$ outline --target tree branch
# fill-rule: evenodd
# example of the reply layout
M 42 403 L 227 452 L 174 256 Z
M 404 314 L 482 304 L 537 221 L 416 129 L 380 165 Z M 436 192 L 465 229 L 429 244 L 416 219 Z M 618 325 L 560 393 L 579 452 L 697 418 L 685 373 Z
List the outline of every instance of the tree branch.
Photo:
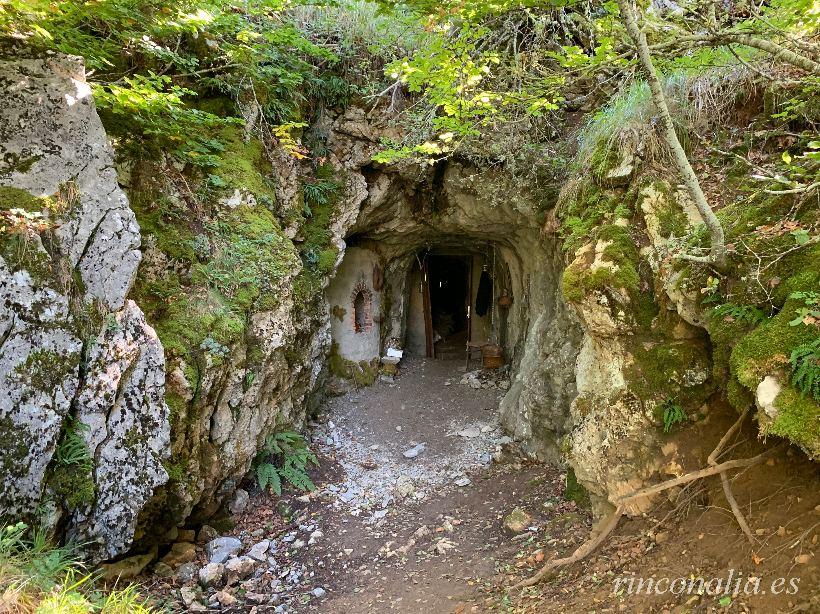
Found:
M 653 100 L 663 125 L 664 138 L 673 155 L 674 162 L 683 179 L 684 183 L 710 234 L 711 244 L 710 254 L 712 263 L 720 270 L 726 267 L 726 254 L 724 232 L 721 223 L 709 205 L 699 181 L 677 136 L 672 118 L 665 97 L 662 85 L 652 60 L 645 33 L 639 28 L 637 19 L 630 0 L 618 0 L 621 16 L 627 31 L 638 53 L 639 59 L 644 69 Z

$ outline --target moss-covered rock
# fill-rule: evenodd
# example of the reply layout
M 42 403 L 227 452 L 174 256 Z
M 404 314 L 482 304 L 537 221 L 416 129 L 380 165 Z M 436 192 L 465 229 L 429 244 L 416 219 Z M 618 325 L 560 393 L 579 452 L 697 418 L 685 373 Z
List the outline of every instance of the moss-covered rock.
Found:
M 364 360 L 356 362 L 343 358 L 339 353 L 338 344 L 332 343 L 328 359 L 328 366 L 330 373 L 336 376 L 353 382 L 358 386 L 368 386 L 374 383 L 379 372 L 379 357 L 370 362 Z

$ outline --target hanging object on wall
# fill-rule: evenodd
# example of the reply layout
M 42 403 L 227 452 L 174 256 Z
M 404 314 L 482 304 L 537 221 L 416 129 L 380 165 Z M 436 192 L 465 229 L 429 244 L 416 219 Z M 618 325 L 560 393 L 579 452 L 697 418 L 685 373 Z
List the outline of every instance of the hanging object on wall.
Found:
M 384 283 L 384 278 L 382 269 L 378 263 L 374 263 L 373 267 L 372 276 L 372 283 L 374 291 L 382 291 Z
M 498 302 L 499 307 L 506 309 L 510 307 L 513 302 L 513 298 L 505 287 L 501 292 Z
M 486 316 L 491 306 L 493 295 L 493 284 L 491 276 L 487 271 L 484 265 L 480 278 L 476 296 L 476 303 L 475 312 L 480 317 Z

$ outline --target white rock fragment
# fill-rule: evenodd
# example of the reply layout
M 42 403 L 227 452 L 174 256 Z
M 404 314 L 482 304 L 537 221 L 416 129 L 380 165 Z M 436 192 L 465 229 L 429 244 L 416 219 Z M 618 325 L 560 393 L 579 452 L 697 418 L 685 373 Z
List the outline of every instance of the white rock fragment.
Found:
M 425 449 L 426 445 L 425 443 L 420 443 L 407 450 L 402 453 L 405 458 L 411 459 L 417 457 Z

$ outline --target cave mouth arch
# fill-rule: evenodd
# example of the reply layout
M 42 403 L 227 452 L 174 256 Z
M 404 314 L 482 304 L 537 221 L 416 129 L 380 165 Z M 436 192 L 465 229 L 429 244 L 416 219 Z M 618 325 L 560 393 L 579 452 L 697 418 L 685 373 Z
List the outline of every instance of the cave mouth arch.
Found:
M 467 359 L 468 343 L 497 346 L 509 384 L 501 394 L 501 420 L 508 432 L 526 443 L 537 437 L 543 442 L 529 448 L 536 456 L 558 458 L 557 442 L 567 431 L 570 405 L 576 394 L 574 367 L 582 341 L 580 327 L 561 297 L 560 283 L 565 257 L 557 236 L 544 230 L 544 209 L 515 185 L 501 191 L 492 169 L 477 169 L 462 161 L 451 161 L 435 169 L 411 169 L 405 172 L 371 166 L 363 179 L 364 199 L 339 218 L 345 221 L 338 245 L 342 253 L 335 275 L 326 290 L 333 351 L 344 361 L 401 372 L 401 361 L 411 357 Z M 372 295 L 372 327 L 364 333 L 355 314 L 353 286 L 363 281 Z M 477 298 L 483 272 L 489 278 L 480 315 Z M 470 369 L 481 367 L 481 351 L 473 352 Z

